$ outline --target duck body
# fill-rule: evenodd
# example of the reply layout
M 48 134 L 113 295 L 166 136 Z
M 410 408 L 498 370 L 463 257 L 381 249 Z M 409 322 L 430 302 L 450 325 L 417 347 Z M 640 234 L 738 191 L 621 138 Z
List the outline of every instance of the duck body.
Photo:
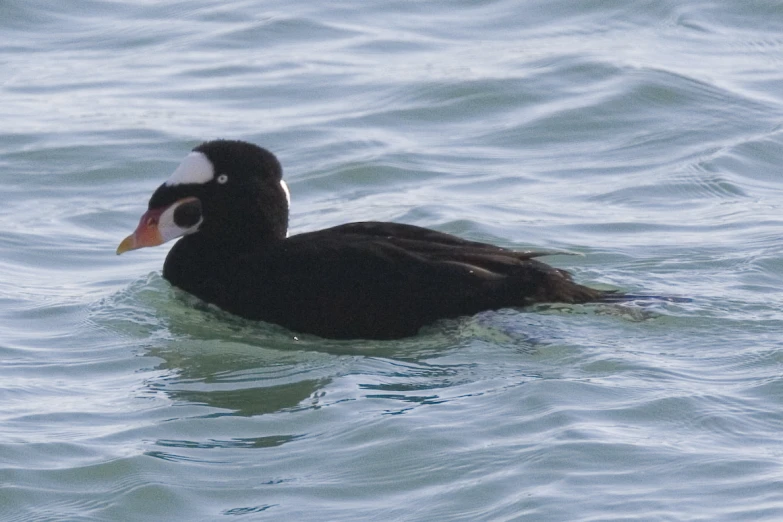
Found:
M 304 332 L 328 338 L 392 339 L 415 335 L 421 327 L 440 319 L 474 314 L 483 310 L 525 306 L 537 302 L 583 302 L 596 300 L 602 292 L 573 283 L 567 273 L 533 259 L 538 253 L 509 251 L 492 245 L 472 242 L 423 228 L 395 223 L 361 222 L 259 243 L 258 249 L 238 256 L 199 241 L 197 235 L 181 239 L 170 252 L 165 262 L 163 275 L 172 284 L 226 311 L 247 318 L 279 324 L 295 332 Z
M 411 225 L 383 222 L 358 222 L 286 237 L 288 217 L 288 194 L 277 160 L 267 151 L 249 143 L 222 140 L 197 146 L 191 168 L 196 174 L 178 171 L 155 192 L 136 232 L 121 245 L 118 252 L 155 244 L 181 236 L 166 258 L 162 275 L 173 285 L 236 316 L 280 324 L 293 331 L 338 339 L 392 339 L 415 335 L 421 327 L 443 318 L 453 318 L 508 307 L 522 307 L 541 302 L 584 303 L 601 299 L 605 292 L 576 284 L 568 273 L 536 260 L 545 253 L 510 250 Z

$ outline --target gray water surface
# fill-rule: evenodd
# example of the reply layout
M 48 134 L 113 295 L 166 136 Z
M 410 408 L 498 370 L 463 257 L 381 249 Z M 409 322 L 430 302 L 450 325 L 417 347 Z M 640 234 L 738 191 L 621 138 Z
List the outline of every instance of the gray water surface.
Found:
M 366 2 L 70 1 L 11 0 L 0 3 L 0 421 L 0 519 L 5 520 L 385 520 L 783 520 L 783 249 L 783 129 L 783 5 L 772 1 L 536 1 Z M 170 287 L 159 273 L 169 245 L 115 257 L 116 244 L 135 227 L 150 195 L 194 145 L 216 137 L 251 140 L 277 153 L 292 191 L 292 233 L 358 220 L 395 220 L 510 247 L 585 253 L 548 258 L 583 282 L 629 292 L 691 297 L 692 301 L 506 310 L 435 324 L 414 338 L 391 342 L 327 341 L 217 314 Z

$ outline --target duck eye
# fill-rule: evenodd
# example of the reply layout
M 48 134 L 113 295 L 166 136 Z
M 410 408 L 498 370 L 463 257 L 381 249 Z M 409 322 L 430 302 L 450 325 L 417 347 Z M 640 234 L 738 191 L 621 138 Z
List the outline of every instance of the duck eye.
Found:
M 228 180 L 228 176 L 225 174 L 220 174 L 217 178 L 217 182 L 220 184 L 225 184 Z

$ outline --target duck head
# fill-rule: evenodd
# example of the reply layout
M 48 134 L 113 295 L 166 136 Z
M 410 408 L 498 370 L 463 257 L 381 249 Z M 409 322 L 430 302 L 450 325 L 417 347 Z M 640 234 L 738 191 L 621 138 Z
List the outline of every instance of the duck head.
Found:
M 123 240 L 117 249 L 118 255 L 130 250 L 158 245 L 183 236 L 192 236 L 219 244 L 240 245 L 285 238 L 287 233 L 290 198 L 288 187 L 282 179 L 282 171 L 279 161 L 271 152 L 251 143 L 229 140 L 216 140 L 203 143 L 193 149 L 164 183 L 157 188 L 149 200 L 148 209 L 142 216 L 135 232 Z

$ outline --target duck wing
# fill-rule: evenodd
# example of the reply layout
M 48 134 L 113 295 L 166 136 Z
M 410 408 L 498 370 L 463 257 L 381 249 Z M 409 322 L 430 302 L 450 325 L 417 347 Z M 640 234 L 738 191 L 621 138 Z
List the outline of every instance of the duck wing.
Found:
M 532 259 L 543 253 L 513 251 L 410 225 L 371 222 L 349 224 L 295 236 L 265 245 L 257 251 L 223 267 L 212 279 L 212 297 L 205 299 L 237 315 L 281 324 L 292 330 L 333 338 L 363 338 L 386 339 L 414 335 L 421 327 L 438 319 L 473 314 L 483 310 L 526 305 L 538 302 L 584 302 L 597 299 L 603 293 L 574 283 L 568 273 Z
M 403 247 L 416 248 L 417 250 L 444 251 L 459 249 L 465 252 L 499 252 L 512 253 L 517 259 L 529 259 L 553 254 L 552 252 L 538 251 L 514 251 L 490 244 L 466 240 L 460 237 L 418 226 L 398 223 L 368 221 L 370 222 L 357 222 L 340 225 L 313 233 L 317 234 L 328 231 L 333 234 L 342 234 L 348 236 L 367 238 L 373 237 L 382 238 L 392 243 Z M 310 235 L 306 233 L 299 236 L 306 238 Z

